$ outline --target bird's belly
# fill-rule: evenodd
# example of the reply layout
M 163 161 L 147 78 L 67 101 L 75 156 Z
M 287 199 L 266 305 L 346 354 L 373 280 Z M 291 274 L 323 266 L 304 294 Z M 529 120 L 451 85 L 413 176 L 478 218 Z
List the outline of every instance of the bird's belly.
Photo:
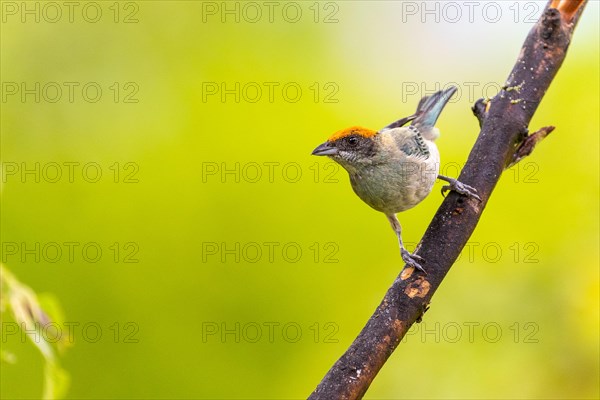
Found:
M 382 166 L 373 167 L 358 174 L 351 175 L 351 183 L 356 194 L 371 207 L 386 214 L 396 213 L 410 209 L 422 201 L 431 191 L 439 171 L 439 163 L 424 162 L 404 162 L 400 168 L 396 165 L 389 168 Z

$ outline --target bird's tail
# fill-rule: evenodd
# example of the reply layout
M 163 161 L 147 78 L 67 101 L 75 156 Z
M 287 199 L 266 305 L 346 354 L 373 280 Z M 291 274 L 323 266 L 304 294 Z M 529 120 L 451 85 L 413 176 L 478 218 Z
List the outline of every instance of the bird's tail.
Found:
M 452 86 L 447 89 L 422 98 L 419 103 L 415 115 L 416 117 L 412 123 L 423 135 L 427 140 L 434 140 L 440 134 L 434 127 L 437 120 L 441 112 L 449 100 L 457 90 L 456 86 Z

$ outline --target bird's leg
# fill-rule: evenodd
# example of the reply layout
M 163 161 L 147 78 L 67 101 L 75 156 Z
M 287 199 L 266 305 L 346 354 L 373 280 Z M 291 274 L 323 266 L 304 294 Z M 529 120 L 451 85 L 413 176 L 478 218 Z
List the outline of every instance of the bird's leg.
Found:
M 450 184 L 442 187 L 441 192 L 444 196 L 446 191 L 451 190 L 463 195 L 469 196 L 481 201 L 481 198 L 479 197 L 475 188 L 469 185 L 465 184 L 461 182 L 456 179 L 448 177 L 442 175 L 438 175 L 438 179 L 443 180 Z
M 404 247 L 401 235 L 401 226 L 395 214 L 386 215 L 392 228 L 396 234 L 399 242 L 401 256 L 403 261 L 408 265 L 413 267 L 425 273 L 427 272 L 424 269 L 417 261 L 423 261 L 423 258 L 415 254 L 412 254 Z

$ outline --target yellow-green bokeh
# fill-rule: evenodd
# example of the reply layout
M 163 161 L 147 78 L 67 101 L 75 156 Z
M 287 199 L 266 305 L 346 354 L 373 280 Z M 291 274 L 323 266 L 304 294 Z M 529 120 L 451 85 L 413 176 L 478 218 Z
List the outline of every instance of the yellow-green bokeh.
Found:
M 310 156 L 310 151 L 336 130 L 353 125 L 379 128 L 413 111 L 420 97 L 454 81 L 461 91 L 440 117 L 442 166 L 452 176 L 465 160 L 479 130 L 469 108 L 479 96 L 493 95 L 508 75 L 526 35 L 545 3 L 499 3 L 503 17 L 494 23 L 479 4 L 471 24 L 464 3 L 456 2 L 464 14 L 456 23 L 437 1 L 439 23 L 433 15 L 412 14 L 406 3 L 422 8 L 422 2 L 275 2 L 271 22 L 266 3 L 220 2 L 168 1 L 98 2 L 103 16 L 94 24 L 82 16 L 87 2 L 78 3 L 71 23 L 61 2 L 62 18 L 53 23 L 44 2 L 4 2 L 1 35 L 1 154 L 4 167 L 40 168 L 39 183 L 34 174 L 3 175 L 1 241 L 31 249 L 40 243 L 40 257 L 3 254 L 4 265 L 39 293 L 50 292 L 61 302 L 66 320 L 75 324 L 75 340 L 61 361 L 72 379 L 67 398 L 305 398 L 358 333 L 401 268 L 396 240 L 384 217 L 367 207 L 353 194 L 344 171 L 332 169 L 328 161 Z M 598 398 L 599 85 L 598 2 L 590 3 L 577 29 L 566 60 L 531 123 L 530 131 L 549 124 L 558 127 L 527 160 L 504 173 L 467 249 L 444 281 L 423 321 L 398 348 L 373 383 L 366 398 Z M 36 398 L 42 393 L 43 360 L 33 347 L 12 334 L 1 342 L 18 357 L 15 365 L 2 365 L 1 398 Z M 439 184 L 421 205 L 400 215 L 406 242 L 417 243 L 440 203 Z M 41 249 L 49 243 L 79 243 L 72 263 L 65 252 L 57 262 L 48 262 Z M 40 8 L 40 20 L 6 11 L 6 4 Z M 86 261 L 79 249 L 92 242 L 104 251 L 99 262 Z M 6 94 L 13 83 L 33 89 L 40 82 L 40 103 L 34 95 Z M 97 103 L 84 98 L 83 87 L 91 83 L 103 91 Z M 97 343 L 81 331 L 87 323 L 103 329 Z M 223 86 L 234 91 L 239 83 L 239 97 L 206 92 Z M 96 184 L 83 171 L 89 165 L 103 173 Z M 63 177 L 54 183 L 50 175 L 53 162 L 61 166 Z M 48 82 L 63 88 L 62 97 L 53 103 L 54 95 Z M 241 252 L 209 254 L 214 245 Z M 73 101 L 68 98 L 68 82 L 76 82 Z M 76 163 L 71 183 L 65 163 Z M 223 8 L 240 12 L 239 22 Z M 134 250 L 136 263 L 123 262 Z M 292 100 L 297 87 L 303 91 L 297 102 Z M 292 251 L 303 250 L 296 263 Z M 303 13 L 296 23 L 294 9 Z M 263 335 L 255 341 L 257 325 Z

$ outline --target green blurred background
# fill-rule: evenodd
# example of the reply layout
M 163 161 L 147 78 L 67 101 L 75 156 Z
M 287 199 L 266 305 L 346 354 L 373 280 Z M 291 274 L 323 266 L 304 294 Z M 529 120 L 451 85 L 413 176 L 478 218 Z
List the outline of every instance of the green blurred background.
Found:
M 310 151 L 338 129 L 357 124 L 377 129 L 413 111 L 420 97 L 454 82 L 461 90 L 440 117 L 442 170 L 456 176 L 479 132 L 469 107 L 479 97 L 495 95 L 512 67 L 525 37 L 546 2 L 477 2 L 470 19 L 466 3 L 454 2 L 455 10 L 438 3 L 409 2 L 280 2 L 266 3 L 161 1 L 74 3 L 71 19 L 68 6 L 58 1 L 61 16 L 45 2 L 1 2 L 2 263 L 38 293 L 53 293 L 73 327 L 73 344 L 61 359 L 72 380 L 66 398 L 135 398 L 288 399 L 306 397 L 358 333 L 401 268 L 396 240 L 384 217 L 367 207 L 352 192 L 345 172 L 326 160 L 310 156 Z M 530 157 L 503 175 L 467 248 L 442 285 L 422 323 L 413 329 L 374 381 L 366 398 L 599 398 L 599 67 L 598 2 L 592 1 L 586 9 L 564 63 L 529 128 L 554 125 L 558 128 Z M 15 365 L 2 364 L 1 398 L 38 398 L 42 392 L 43 361 L 38 351 L 20 336 L 3 334 L 1 346 L 17 356 Z M 406 241 L 415 246 L 442 200 L 439 182 L 430 196 L 416 208 L 399 215 Z

